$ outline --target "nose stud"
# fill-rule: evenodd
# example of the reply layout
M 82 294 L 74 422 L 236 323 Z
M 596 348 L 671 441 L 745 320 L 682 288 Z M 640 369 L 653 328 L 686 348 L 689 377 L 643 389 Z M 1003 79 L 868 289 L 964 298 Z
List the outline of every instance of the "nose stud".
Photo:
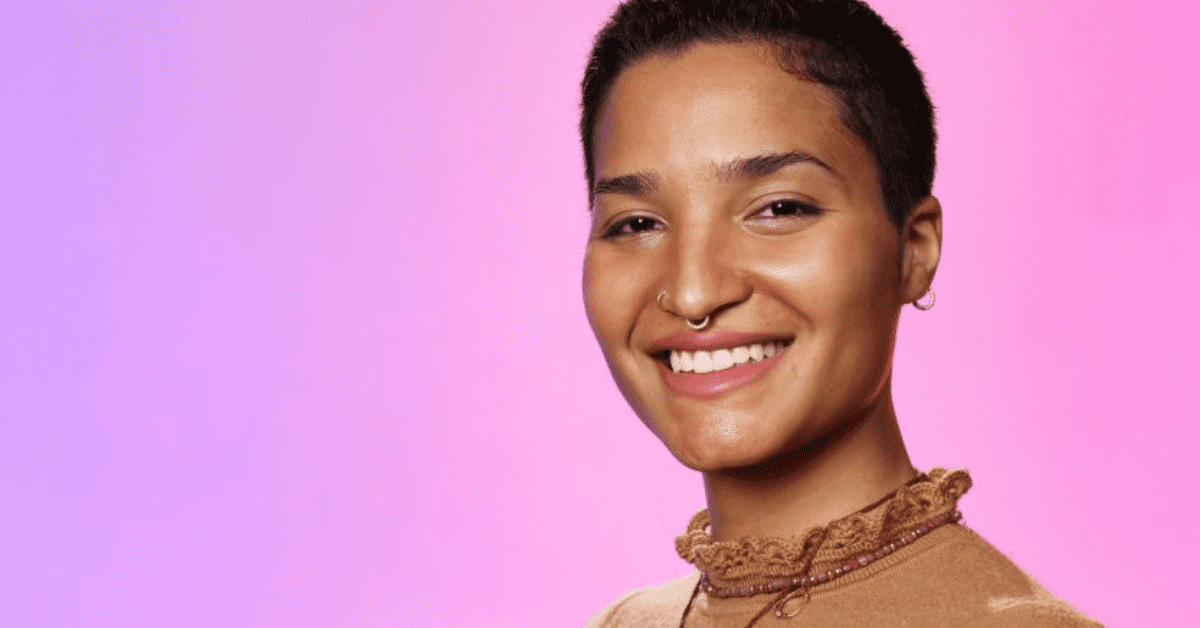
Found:
M 689 328 L 693 330 L 698 331 L 705 329 L 711 321 L 711 315 L 707 315 L 701 319 L 684 319 Z M 672 313 L 663 304 L 663 300 L 667 295 L 667 291 L 663 290 L 656 296 L 656 303 L 661 310 L 665 312 Z

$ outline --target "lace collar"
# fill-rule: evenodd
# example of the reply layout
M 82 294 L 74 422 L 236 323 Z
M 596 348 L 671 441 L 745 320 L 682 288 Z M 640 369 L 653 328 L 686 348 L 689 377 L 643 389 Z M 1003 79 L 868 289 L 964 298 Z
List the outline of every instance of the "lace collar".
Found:
M 706 508 L 693 516 L 686 532 L 676 538 L 676 550 L 683 559 L 711 577 L 736 585 L 823 571 L 854 556 L 877 549 L 916 529 L 933 518 L 955 511 L 958 500 L 973 484 L 966 470 L 947 471 L 943 468 L 935 468 L 867 508 L 791 539 L 750 537 L 734 541 L 715 542 L 708 531 L 709 517 Z

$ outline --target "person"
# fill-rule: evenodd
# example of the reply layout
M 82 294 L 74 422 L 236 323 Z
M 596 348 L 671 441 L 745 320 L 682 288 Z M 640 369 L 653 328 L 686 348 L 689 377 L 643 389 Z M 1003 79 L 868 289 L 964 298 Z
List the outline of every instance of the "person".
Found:
M 631 593 L 598 614 L 591 627 L 894 626 L 1097 626 L 1094 622 L 1045 590 L 958 520 L 957 500 L 972 484 L 966 471 L 915 471 L 901 437 L 890 389 L 894 341 L 902 305 L 931 306 L 942 240 L 942 208 L 931 194 L 935 162 L 933 110 L 920 71 L 899 36 L 871 9 L 857 0 L 631 0 L 620 5 L 597 36 L 582 84 L 581 132 L 592 222 L 582 275 L 587 316 L 617 385 L 639 417 L 681 463 L 702 473 L 708 503 L 676 541 L 676 551 L 698 571 L 680 580 Z

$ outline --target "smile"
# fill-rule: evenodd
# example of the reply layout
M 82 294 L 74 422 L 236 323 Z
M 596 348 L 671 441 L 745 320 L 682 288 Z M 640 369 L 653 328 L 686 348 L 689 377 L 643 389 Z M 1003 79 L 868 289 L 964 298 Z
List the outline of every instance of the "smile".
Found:
M 757 338 L 748 338 L 749 334 L 734 334 L 718 332 L 703 334 L 684 335 L 675 337 L 674 347 L 664 347 L 654 354 L 662 378 L 668 389 L 683 396 L 704 399 L 727 393 L 755 382 L 770 372 L 779 361 L 779 356 L 792 344 L 792 340 L 772 340 Z
M 723 371 L 751 363 L 757 363 L 772 358 L 785 347 L 785 342 L 770 342 L 744 345 L 710 351 L 697 351 L 669 350 L 668 360 L 672 373 L 691 373 L 704 374 Z

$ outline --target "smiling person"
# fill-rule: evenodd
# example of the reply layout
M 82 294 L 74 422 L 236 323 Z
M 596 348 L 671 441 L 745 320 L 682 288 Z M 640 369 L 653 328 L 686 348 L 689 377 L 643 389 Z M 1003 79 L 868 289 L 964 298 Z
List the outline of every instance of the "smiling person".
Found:
M 851 0 L 633 0 L 621 5 L 597 37 L 584 80 L 581 128 L 593 221 L 583 273 L 587 314 L 617 385 L 640 418 L 682 464 L 703 474 L 708 504 L 675 541 L 676 551 L 698 571 L 676 582 L 632 593 L 615 602 L 590 625 L 598 627 L 891 626 L 1097 626 L 1049 593 L 959 521 L 958 498 L 972 486 L 966 471 L 914 470 L 905 448 L 890 394 L 892 357 L 901 307 L 929 308 L 942 240 L 942 208 L 931 194 L 935 147 L 933 112 L 921 74 L 899 36 L 865 5 Z

